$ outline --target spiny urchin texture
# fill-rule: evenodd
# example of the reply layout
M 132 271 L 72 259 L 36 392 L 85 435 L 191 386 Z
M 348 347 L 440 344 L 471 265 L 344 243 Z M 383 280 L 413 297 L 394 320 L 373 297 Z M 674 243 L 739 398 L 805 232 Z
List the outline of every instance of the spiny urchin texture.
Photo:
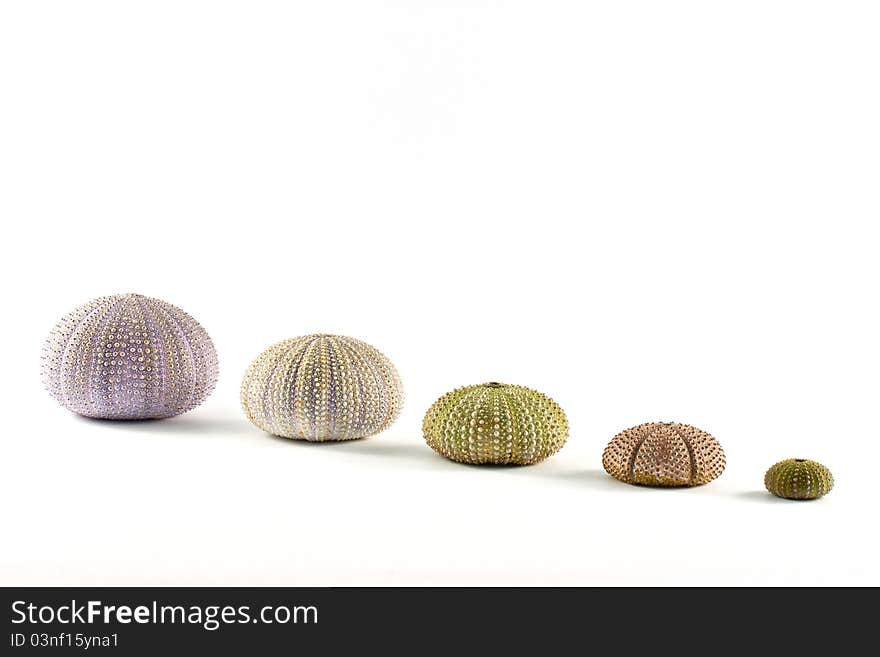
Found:
M 343 336 L 315 334 L 285 340 L 267 348 L 247 369 L 241 385 L 241 402 L 248 419 L 261 429 L 278 436 L 319 442 L 358 439 L 375 434 L 387 428 L 397 419 L 403 405 L 403 390 L 396 368 L 381 352 L 360 340 Z
M 701 485 L 713 480 L 723 472 L 726 463 L 724 452 L 716 439 L 706 432 L 686 424 L 672 423 L 647 423 L 623 431 L 613 438 L 603 453 L 603 466 L 610 475 L 626 483 L 650 486 L 672 487 Z
M 507 385 L 493 382 L 459 388 L 439 398 L 428 410 L 423 422 L 424 437 L 430 447 L 442 455 L 459 462 L 471 464 L 503 464 L 526 465 L 538 462 L 557 452 L 568 438 L 568 421 L 561 407 L 546 395 L 523 386 Z
M 766 473 L 764 480 L 765 486 L 770 493 L 782 498 L 800 500 L 809 500 L 819 498 L 831 491 L 834 483 L 833 476 L 828 468 L 817 462 L 804 459 L 788 459 L 779 462 L 770 467 Z
M 170 417 L 190 410 L 203 401 L 215 387 L 218 371 L 218 360 L 212 341 L 201 325 L 185 312 L 167 302 L 135 294 L 122 294 L 98 298 L 81 306 L 61 319 L 45 342 L 42 359 L 42 375 L 45 386 L 56 400 L 73 412 L 89 417 L 107 419 L 146 419 Z

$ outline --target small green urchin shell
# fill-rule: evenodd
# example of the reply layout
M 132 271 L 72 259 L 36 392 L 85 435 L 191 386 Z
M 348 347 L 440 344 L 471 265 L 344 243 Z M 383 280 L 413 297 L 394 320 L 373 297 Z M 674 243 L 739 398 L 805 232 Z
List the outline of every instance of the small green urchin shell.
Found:
M 495 464 L 526 465 L 539 462 L 558 451 L 568 438 L 568 420 L 562 408 L 546 395 L 526 387 L 492 382 L 459 388 L 439 398 L 428 410 L 423 421 L 423 434 L 428 445 L 442 455 L 455 461 L 470 464 Z
M 800 500 L 807 500 L 816 499 L 830 492 L 834 483 L 833 476 L 828 468 L 817 462 L 804 459 L 788 459 L 779 462 L 770 467 L 766 473 L 764 480 L 765 486 L 770 493 L 782 498 Z

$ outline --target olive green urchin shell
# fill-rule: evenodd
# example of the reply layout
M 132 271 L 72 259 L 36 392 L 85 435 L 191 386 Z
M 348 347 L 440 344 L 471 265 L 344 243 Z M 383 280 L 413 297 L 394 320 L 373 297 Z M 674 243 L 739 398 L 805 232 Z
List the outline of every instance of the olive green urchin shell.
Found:
M 711 435 L 690 425 L 666 422 L 642 424 L 619 433 L 610 441 L 603 454 L 603 467 L 614 478 L 629 484 L 664 487 L 695 486 L 705 484 L 721 475 L 726 465 L 725 455 L 718 441 Z
M 804 459 L 788 459 L 779 462 L 770 467 L 766 473 L 764 480 L 765 486 L 770 493 L 782 498 L 800 500 L 809 500 L 819 498 L 831 491 L 834 483 L 833 476 L 828 468 L 817 462 Z
M 360 439 L 382 431 L 393 423 L 399 415 L 403 404 L 403 389 L 396 368 L 383 354 L 370 345 L 354 338 L 335 335 L 315 334 L 285 340 L 271 346 L 256 358 L 246 371 L 241 386 L 241 402 L 247 418 L 260 429 L 279 436 L 316 442 Z
M 439 398 L 428 410 L 423 421 L 423 432 L 427 445 L 442 455 L 460 463 L 526 465 L 539 462 L 558 451 L 568 438 L 568 423 L 565 413 L 557 403 L 542 393 L 522 386 L 502 384 L 495 382 L 459 388 Z

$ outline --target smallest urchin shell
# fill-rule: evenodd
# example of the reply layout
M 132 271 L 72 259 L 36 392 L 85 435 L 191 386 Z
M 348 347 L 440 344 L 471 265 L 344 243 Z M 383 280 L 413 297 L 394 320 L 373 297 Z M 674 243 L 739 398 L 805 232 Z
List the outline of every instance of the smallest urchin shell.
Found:
M 781 498 L 797 500 L 810 500 L 820 498 L 832 490 L 834 482 L 833 476 L 827 467 L 817 462 L 805 459 L 793 458 L 778 462 L 767 470 L 764 480 L 765 486 L 769 492 Z

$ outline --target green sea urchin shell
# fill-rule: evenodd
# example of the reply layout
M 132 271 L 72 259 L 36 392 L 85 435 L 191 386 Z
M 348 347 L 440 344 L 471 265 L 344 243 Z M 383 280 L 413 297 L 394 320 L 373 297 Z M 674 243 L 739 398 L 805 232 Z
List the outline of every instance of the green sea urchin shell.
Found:
M 487 383 L 459 388 L 439 398 L 428 410 L 423 421 L 423 434 L 428 445 L 440 454 L 458 462 L 472 464 L 502 464 L 525 465 L 539 462 L 558 451 L 568 438 L 568 421 L 562 408 L 546 395 L 526 387 L 496 383 Z
M 819 498 L 831 491 L 834 483 L 833 476 L 828 468 L 817 462 L 804 459 L 788 459 L 779 462 L 770 467 L 766 473 L 764 480 L 765 486 L 770 493 L 782 498 L 800 500 L 807 500 Z
M 718 441 L 708 433 L 692 426 L 678 423 L 663 422 L 642 424 L 619 433 L 610 441 L 603 454 L 603 466 L 608 473 L 617 479 L 630 484 L 661 487 L 700 486 L 720 476 L 726 465 L 725 455 Z

